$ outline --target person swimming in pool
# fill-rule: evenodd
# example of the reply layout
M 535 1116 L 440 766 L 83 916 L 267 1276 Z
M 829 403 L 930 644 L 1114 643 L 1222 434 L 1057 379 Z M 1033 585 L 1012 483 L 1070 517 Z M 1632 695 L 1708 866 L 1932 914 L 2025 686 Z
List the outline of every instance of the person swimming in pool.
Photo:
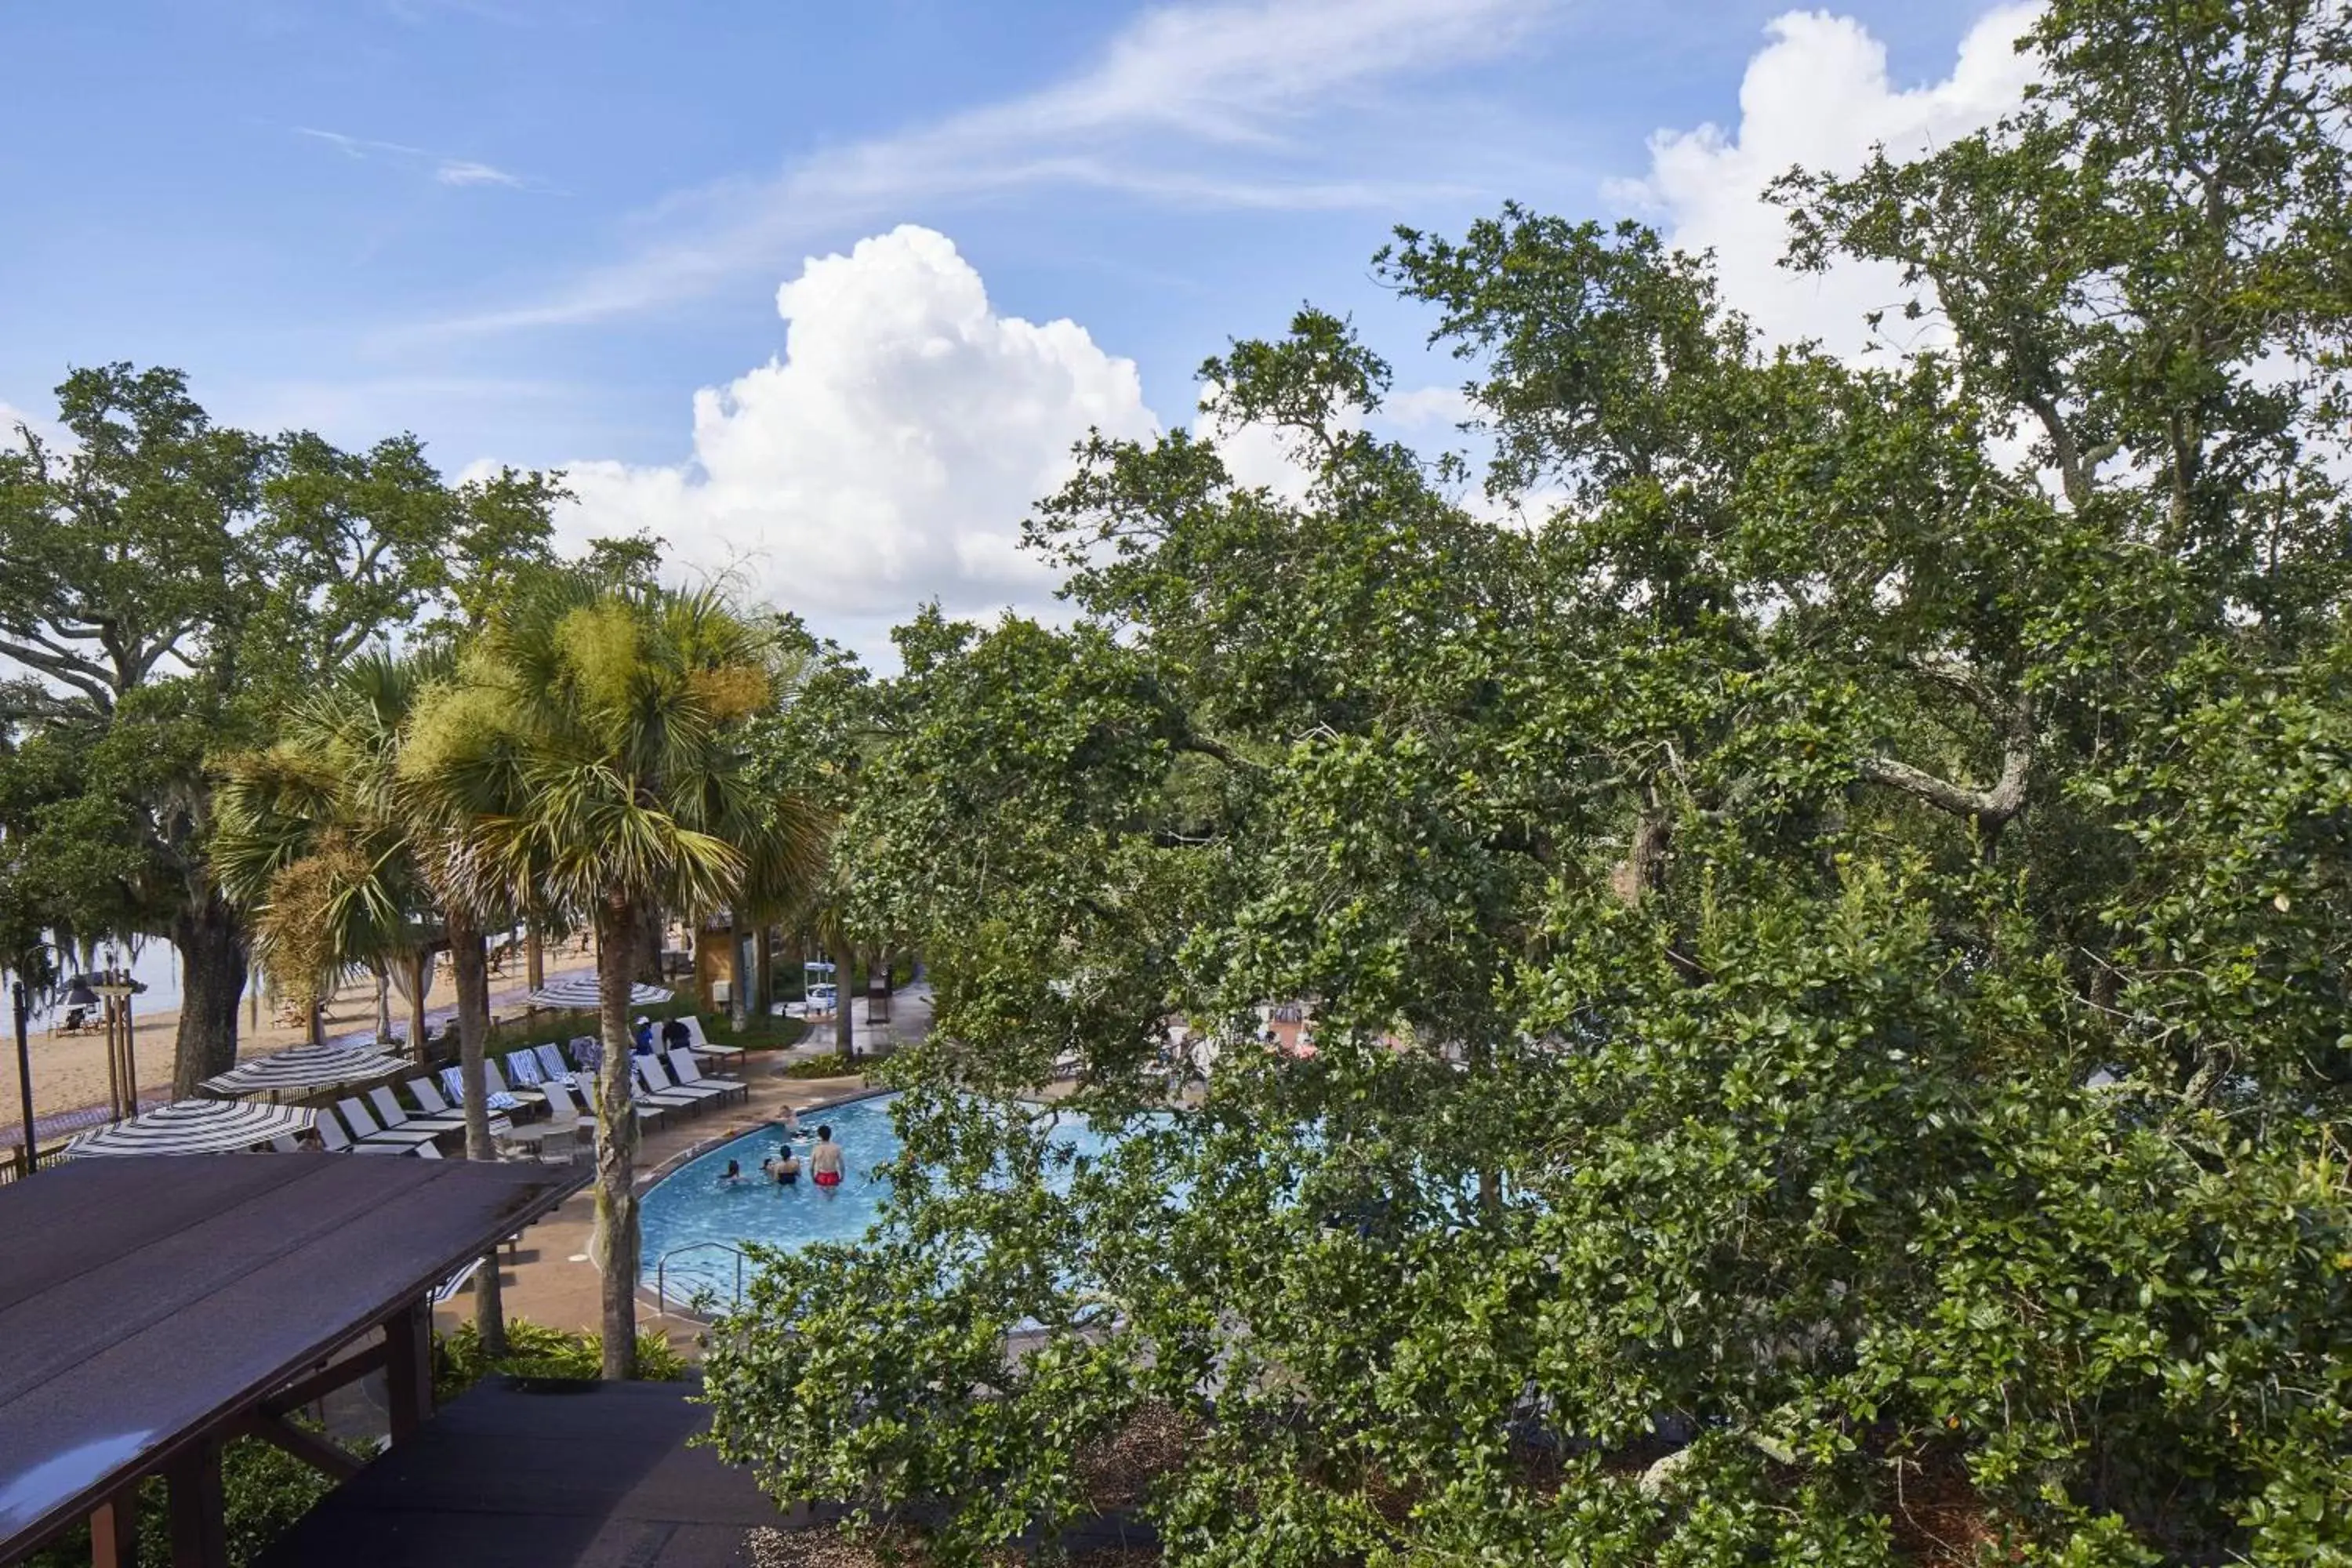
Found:
M 813 1179 L 818 1187 L 829 1190 L 838 1187 L 843 1180 L 845 1156 L 841 1147 L 833 1142 L 830 1125 L 821 1125 L 817 1130 L 817 1141 L 810 1158 Z
M 740 1186 L 744 1179 L 738 1161 L 730 1158 L 719 1180 L 721 1185 Z
M 780 1147 L 775 1156 L 763 1163 L 762 1170 L 777 1186 L 796 1185 L 801 1170 L 801 1162 L 788 1147 Z

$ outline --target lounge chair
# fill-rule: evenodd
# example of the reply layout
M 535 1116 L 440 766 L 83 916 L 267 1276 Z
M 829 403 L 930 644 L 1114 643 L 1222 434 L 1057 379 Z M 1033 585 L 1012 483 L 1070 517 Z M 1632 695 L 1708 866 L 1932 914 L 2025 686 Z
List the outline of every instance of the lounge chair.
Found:
M 667 1081 L 655 1064 L 656 1058 L 648 1056 L 633 1056 L 632 1062 L 636 1085 L 632 1098 L 641 1103 L 661 1106 L 667 1109 L 696 1109 L 709 1096 L 679 1090 Z
M 716 1084 L 705 1083 L 688 1084 L 678 1080 L 670 1068 L 667 1058 L 658 1055 L 635 1058 L 641 1080 L 654 1092 L 665 1094 L 674 1093 L 691 1096 L 696 1103 L 725 1099 L 732 1090 Z
M 322 1147 L 329 1152 L 389 1155 L 408 1153 L 415 1145 L 404 1142 L 354 1143 L 342 1122 L 332 1110 L 322 1109 L 317 1114 L 314 1125 L 320 1135 Z
M 300 1145 L 298 1138 L 291 1134 L 283 1134 L 272 1138 L 269 1142 L 270 1150 L 278 1152 L 299 1152 Z
M 347 1098 L 337 1101 L 337 1110 L 352 1131 L 357 1144 L 362 1146 L 373 1144 L 412 1149 L 419 1143 L 432 1142 L 440 1135 L 434 1130 L 407 1129 L 386 1130 L 378 1125 L 363 1101 L 356 1098 Z
M 730 1063 L 744 1055 L 740 1047 L 721 1047 L 713 1044 L 709 1040 L 698 1015 L 682 1015 L 680 1020 L 685 1026 L 689 1037 L 689 1048 L 700 1055 L 708 1055 L 728 1059 Z
M 462 1067 L 454 1065 L 440 1069 L 440 1080 L 448 1100 L 462 1108 L 464 1101 Z M 510 1111 L 519 1108 L 521 1102 L 512 1095 L 494 1088 L 487 1092 L 487 1108 L 493 1112 Z
M 580 1126 L 593 1130 L 597 1121 L 593 1095 L 551 1079 L 547 1086 L 551 1118 L 566 1118 Z
M 536 1086 L 510 1085 L 501 1072 L 499 1059 L 489 1057 L 484 1063 L 486 1083 L 492 1093 L 504 1093 L 520 1104 L 526 1105 L 542 1102 L 545 1097 Z
M 691 1050 L 679 1050 L 669 1053 L 666 1060 L 682 1088 L 712 1087 L 726 1094 L 737 1095 L 748 1100 L 749 1086 L 740 1079 L 726 1076 L 703 1074 Z
M 585 1069 L 576 1068 L 566 1059 L 561 1047 L 550 1041 L 535 1047 L 535 1054 L 541 1069 L 541 1081 L 552 1079 L 575 1088 L 581 1088 Z
M 433 1305 L 438 1306 L 451 1300 L 469 1283 L 481 1267 L 482 1258 L 477 1257 L 468 1260 L 462 1268 L 433 1289 L 430 1299 Z
M 463 1111 L 444 1098 L 436 1081 L 432 1076 L 426 1075 L 407 1080 L 404 1086 L 425 1112 L 433 1117 L 455 1117 L 459 1127 L 463 1125 Z
M 374 1108 L 387 1131 L 404 1130 L 425 1131 L 437 1135 L 445 1131 L 463 1131 L 464 1119 L 461 1113 L 411 1115 L 390 1086 L 379 1086 L 369 1090 L 366 1098 Z

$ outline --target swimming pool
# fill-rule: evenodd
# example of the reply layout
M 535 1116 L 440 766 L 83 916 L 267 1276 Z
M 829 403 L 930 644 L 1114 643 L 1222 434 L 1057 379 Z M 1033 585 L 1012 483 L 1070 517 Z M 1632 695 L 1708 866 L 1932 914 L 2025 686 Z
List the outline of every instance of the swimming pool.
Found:
M 793 1146 L 805 1163 L 817 1124 L 828 1124 L 845 1156 L 846 1179 L 832 1192 L 817 1189 L 805 1173 L 794 1185 L 780 1186 L 761 1177 L 759 1166 L 787 1142 L 780 1123 L 763 1126 L 706 1152 L 665 1176 L 644 1194 L 641 1204 L 641 1283 L 650 1289 L 659 1283 L 670 1301 L 692 1300 L 699 1291 L 722 1307 L 735 1300 L 739 1247 L 748 1241 L 790 1250 L 819 1242 L 856 1242 L 868 1231 L 889 1188 L 887 1180 L 871 1174 L 875 1167 L 898 1160 L 902 1147 L 889 1119 L 890 1096 L 876 1096 L 806 1113 L 802 1141 Z M 1055 1128 L 1055 1142 L 1086 1153 L 1101 1152 L 1109 1141 L 1075 1118 L 1066 1118 Z M 740 1185 L 721 1180 L 730 1159 L 746 1173 Z

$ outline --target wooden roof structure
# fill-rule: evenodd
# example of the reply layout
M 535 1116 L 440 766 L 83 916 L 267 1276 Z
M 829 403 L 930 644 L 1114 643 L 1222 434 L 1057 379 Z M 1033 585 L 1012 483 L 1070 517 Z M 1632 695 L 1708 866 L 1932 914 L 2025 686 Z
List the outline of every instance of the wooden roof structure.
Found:
M 245 1432 L 262 1436 L 341 1478 L 357 1469 L 346 1455 L 280 1418 L 326 1391 L 381 1368 L 388 1373 L 395 1443 L 430 1414 L 429 1293 L 439 1281 L 554 1207 L 582 1179 L 568 1168 L 280 1153 L 132 1157 L 72 1162 L 0 1188 L 0 1562 L 7 1562 L 87 1515 L 100 1563 L 129 1563 L 135 1484 L 158 1472 L 169 1477 L 174 1563 L 204 1568 L 225 1559 L 218 1465 L 221 1444 Z

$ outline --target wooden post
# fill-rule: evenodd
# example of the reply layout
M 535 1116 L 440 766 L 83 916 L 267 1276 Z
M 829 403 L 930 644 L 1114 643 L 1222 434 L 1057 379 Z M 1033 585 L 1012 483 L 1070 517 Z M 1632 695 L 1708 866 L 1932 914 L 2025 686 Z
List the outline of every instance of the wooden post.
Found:
M 93 1568 L 137 1568 L 137 1486 L 134 1482 L 100 1504 L 89 1516 Z
M 420 1297 L 384 1321 L 387 1386 L 391 1439 L 397 1444 L 414 1433 L 432 1413 L 430 1314 L 426 1301 Z
M 228 1563 L 220 1443 L 209 1439 L 197 1444 L 166 1470 L 173 1568 L 226 1568 Z

